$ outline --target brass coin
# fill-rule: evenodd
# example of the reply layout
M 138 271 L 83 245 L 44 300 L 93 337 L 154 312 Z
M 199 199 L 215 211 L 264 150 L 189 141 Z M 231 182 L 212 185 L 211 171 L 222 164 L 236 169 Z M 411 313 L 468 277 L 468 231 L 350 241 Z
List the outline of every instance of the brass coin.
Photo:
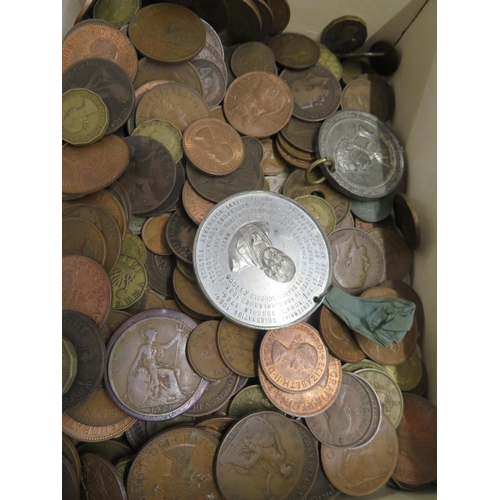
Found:
M 183 188 L 182 195 L 182 203 L 187 214 L 195 224 L 199 225 L 206 215 L 215 205 L 215 204 L 203 198 L 194 190 L 189 181 L 186 181 Z
M 140 125 L 132 132 L 131 136 L 144 136 L 153 138 L 157 140 L 167 148 L 171 154 L 175 163 L 180 161 L 183 155 L 182 144 L 182 134 L 173 124 L 166 120 L 153 119 L 144 122 Z
M 233 127 L 214 118 L 207 118 L 198 120 L 187 127 L 183 134 L 182 142 L 185 153 L 192 165 L 207 174 L 217 176 L 227 175 L 235 171 L 241 164 L 243 160 L 243 143 L 239 135 Z
M 127 312 L 114 309 L 111 309 L 105 322 L 98 331 L 104 343 L 106 344 L 112 335 L 123 322 L 127 320 L 131 316 Z
M 110 275 L 110 279 L 113 289 L 113 296 L 112 307 L 115 309 L 124 309 L 130 306 L 139 300 L 144 294 L 147 284 L 147 275 L 144 267 L 140 262 L 133 258 L 125 255 L 120 255 L 119 261 Z
M 365 62 L 358 58 L 354 59 L 347 59 L 342 62 L 342 80 L 345 85 L 347 85 L 357 79 L 362 75 L 369 72 L 369 66 Z
M 188 9 L 178 5 L 161 3 L 147 6 L 139 10 L 133 17 L 130 22 L 128 31 L 130 39 L 138 51 L 145 56 L 154 60 L 172 63 L 178 63 L 191 60 L 199 53 L 205 44 L 206 34 L 204 24 L 198 16 Z
M 223 360 L 217 348 L 217 331 L 220 322 L 215 320 L 211 320 L 202 323 L 195 328 L 188 339 L 187 348 L 187 355 L 191 366 L 199 376 L 212 381 L 220 380 L 230 375 L 232 372 Z
M 171 255 L 172 251 L 169 246 L 166 237 L 166 230 L 167 224 L 172 214 L 169 213 L 149 218 L 143 226 L 141 231 L 142 239 L 147 249 L 156 254 L 161 255 Z
M 289 415 L 297 417 L 310 417 L 323 412 L 331 405 L 337 396 L 341 387 L 342 373 L 340 361 L 332 356 L 328 355 L 327 369 L 325 373 L 317 386 L 307 391 L 293 394 L 278 389 L 265 375 L 259 365 L 259 378 L 262 388 L 269 399 L 275 406 Z
M 364 353 L 360 350 L 355 341 L 352 332 L 345 323 L 326 307 L 322 305 L 319 320 L 319 331 L 328 348 L 332 354 L 344 362 L 356 362 L 361 361 L 365 357 Z
M 78 147 L 66 145 L 62 149 L 62 191 L 63 195 L 78 197 L 101 190 L 113 183 L 120 177 L 128 165 L 129 153 L 126 143 L 123 139 L 115 135 L 111 135 L 102 139 L 93 145 Z
M 231 418 L 240 419 L 250 414 L 262 411 L 274 411 L 280 413 L 280 411 L 268 398 L 260 385 L 250 385 L 237 392 L 229 405 L 228 414 Z
M 295 200 L 309 212 L 316 220 L 325 232 L 328 237 L 333 233 L 336 223 L 336 218 L 334 210 L 332 206 L 328 204 L 325 200 L 317 196 L 309 195 L 296 197 Z
M 67 393 L 76 378 L 78 362 L 77 354 L 73 345 L 66 337 L 62 336 L 62 393 L 63 395 Z
M 219 351 L 225 363 L 236 373 L 244 377 L 255 377 L 257 374 L 257 369 L 259 354 L 260 341 L 263 335 L 261 331 L 241 325 L 236 324 L 224 317 L 219 326 L 217 333 L 217 343 Z
M 310 153 L 315 153 L 319 130 L 321 126 L 321 122 L 309 122 L 301 120 L 292 116 L 286 126 L 281 131 L 281 133 L 285 139 L 297 148 L 301 149 Z
M 271 139 L 261 139 L 260 142 L 262 146 L 264 154 L 261 164 L 262 172 L 266 175 L 276 175 L 280 173 L 285 170 L 287 164 L 277 152 L 275 145 L 275 141 Z
M 411 391 L 417 387 L 423 376 L 424 369 L 423 364 L 419 356 L 414 352 L 405 362 L 397 366 L 384 366 L 385 369 L 397 383 L 399 387 L 402 391 Z
M 232 53 L 231 60 L 231 67 L 233 74 L 237 77 L 252 71 L 262 71 L 273 72 L 275 64 L 275 57 L 273 51 L 266 45 L 260 42 L 248 42 L 238 46 L 236 50 Z
M 319 44 L 321 54 L 317 64 L 324 66 L 327 69 L 340 81 L 342 77 L 342 65 L 337 57 L 323 44 Z
M 133 16 L 141 7 L 141 0 L 97 0 L 94 6 L 93 13 L 94 19 L 101 19 L 107 21 L 112 24 L 115 28 L 119 29 L 124 26 L 127 25 Z
M 397 226 L 401 231 L 410 249 L 415 251 L 420 245 L 420 231 L 418 217 L 408 197 L 402 193 L 397 193 L 394 197 L 394 213 Z
M 76 88 L 66 91 L 62 96 L 62 139 L 68 143 L 77 146 L 86 145 L 90 145 L 98 141 L 103 137 L 109 126 L 109 112 L 106 105 L 99 95 L 85 88 Z
M 197 92 L 199 95 L 203 95 L 203 89 L 202 82 L 198 73 L 193 65 L 189 62 L 185 62 L 177 64 L 173 64 L 157 61 L 144 57 L 139 60 L 137 75 L 133 83 L 136 93 L 136 100 L 145 93 L 146 88 L 148 91 L 156 85 L 146 87 L 147 84 L 160 81 L 167 84 L 167 81 L 177 82 L 186 85 Z M 138 93 L 141 88 L 143 91 Z
M 320 57 L 320 49 L 317 43 L 305 35 L 294 33 L 283 33 L 271 39 L 268 43 L 276 58 L 276 62 L 285 68 L 296 69 L 304 69 L 309 68 L 317 63 Z
M 87 496 L 102 495 L 102 498 L 110 498 L 124 500 L 128 499 L 125 487 L 121 478 L 118 474 L 112 463 L 108 460 L 97 454 L 87 453 L 81 454 L 82 468 L 82 476 L 81 489 L 85 492 Z
M 281 130 L 289 120 L 293 110 L 293 95 L 288 85 L 280 78 L 270 73 L 257 71 L 247 73 L 236 79 L 227 89 L 224 101 L 224 112 L 229 123 L 239 132 L 244 135 L 248 135 L 257 138 L 265 138 Z
M 92 259 L 102 265 L 105 263 L 107 249 L 106 243 L 102 234 L 96 226 L 90 222 L 84 219 L 76 217 L 67 217 L 62 220 L 62 249 L 63 255 L 82 255 Z
M 262 341 L 260 349 L 260 360 L 262 368 L 266 376 L 275 386 L 284 391 L 295 393 L 309 390 L 318 385 L 327 369 L 327 352 L 319 334 L 313 327 L 305 323 L 297 323 L 297 324 L 282 328 L 268 331 Z
M 120 435 L 135 423 L 136 419 L 129 416 L 118 424 L 101 427 L 82 424 L 73 419 L 68 414 L 63 414 L 62 419 L 62 430 L 68 436 L 83 442 L 91 442 L 106 441 Z
M 389 105 L 384 94 L 378 86 L 372 82 L 368 80 L 358 78 L 346 85 L 342 92 L 341 103 L 342 110 L 351 110 L 349 109 L 364 111 L 372 114 L 383 121 L 387 121 L 389 114 Z
M 183 84 L 175 82 L 170 82 L 158 85 L 144 94 L 137 107 L 136 116 L 136 126 L 140 125 L 142 122 L 153 119 L 161 119 L 169 121 L 174 125 L 183 133 L 189 124 L 200 118 L 207 118 L 211 117 L 209 107 L 201 95 L 189 87 Z
M 194 59 L 191 63 L 197 72 L 201 81 L 201 85 L 203 90 L 202 94 L 209 107 L 211 108 L 218 105 L 222 100 L 224 96 L 226 87 L 224 75 L 220 68 L 212 61 L 205 59 Z
M 127 230 L 122 246 L 122 254 L 127 256 L 132 257 L 137 260 L 140 264 L 145 265 L 146 261 L 146 248 L 144 244 L 140 238 L 134 234 Z
M 367 37 L 367 27 L 365 22 L 360 18 L 356 16 L 344 16 L 335 19 L 324 28 L 321 37 L 321 42 L 333 53 L 339 55 L 354 52 L 362 47 Z

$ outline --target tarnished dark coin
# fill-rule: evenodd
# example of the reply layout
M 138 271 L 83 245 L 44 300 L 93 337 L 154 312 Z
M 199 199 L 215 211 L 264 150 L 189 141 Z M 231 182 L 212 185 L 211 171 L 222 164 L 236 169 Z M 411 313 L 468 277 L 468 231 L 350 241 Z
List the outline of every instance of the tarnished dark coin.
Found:
M 98 454 L 107 460 L 112 463 L 119 459 L 132 453 L 134 451 L 126 444 L 115 440 L 109 439 L 111 440 L 96 442 L 89 442 L 79 445 L 77 449 L 81 456 L 85 453 L 93 453 Z
M 342 62 L 342 82 L 346 85 L 360 78 L 364 74 L 368 73 L 370 69 L 369 65 L 363 60 L 359 58 L 352 58 L 348 59 L 344 59 Z
M 401 230 L 410 250 L 416 250 L 420 245 L 420 230 L 418 218 L 416 213 L 410 202 L 409 198 L 404 193 L 397 193 L 394 197 L 394 213 L 397 226 Z
M 103 498 L 109 498 L 115 500 L 127 500 L 127 495 L 126 490 L 122 480 L 111 462 L 97 454 L 86 453 L 81 456 L 82 466 L 82 473 L 81 494 L 83 498 L 84 494 L 87 498 L 99 495 Z
M 72 468 L 75 472 L 77 477 L 77 482 L 79 483 L 81 478 L 81 474 L 82 470 L 80 458 L 74 444 L 69 437 L 62 433 L 62 454 L 69 462 Z
M 62 89 L 63 93 L 72 88 L 87 88 L 100 96 L 108 108 L 110 117 L 110 122 L 106 134 L 107 135 L 111 134 L 119 130 L 126 122 L 132 111 L 134 103 L 134 91 L 132 83 L 129 77 L 123 69 L 115 63 L 105 59 L 92 58 L 80 61 L 73 64 L 67 68 L 62 77 Z
M 148 277 L 148 283 L 152 289 L 164 296 L 169 297 L 173 297 L 173 288 L 172 279 L 175 263 L 172 256 L 162 256 L 156 255 L 151 252 L 147 251 L 146 265 L 146 270 Z
M 384 41 L 378 41 L 369 48 L 370 52 L 380 52 L 384 54 L 383 56 L 370 58 L 370 64 L 377 74 L 385 76 L 390 76 L 396 71 L 399 66 L 400 60 L 398 53 L 393 45 Z
M 197 284 L 196 274 L 195 276 L 194 268 L 177 258 L 176 263 L 176 267 L 183 276 L 189 281 Z
M 351 207 L 352 213 L 358 218 L 366 222 L 379 222 L 389 217 L 392 212 L 394 195 L 391 193 L 383 197 L 372 200 L 363 201 L 357 200 L 352 200 Z
M 287 0 L 266 0 L 270 7 L 273 15 L 273 23 L 272 34 L 277 35 L 283 32 L 287 26 L 289 22 L 290 18 L 290 7 Z
M 118 180 L 106 188 L 111 192 L 111 193 L 115 195 L 120 202 L 124 209 L 126 215 L 127 227 L 130 222 L 132 216 L 131 211 L 131 206 L 130 199 L 127 192 L 123 186 Z M 128 164 L 128 156 L 127 161 L 125 168 Z M 128 146 L 127 148 L 127 154 L 128 152 Z
M 83 255 L 103 265 L 106 257 L 106 243 L 102 234 L 96 226 L 87 220 L 77 217 L 65 217 L 62 222 L 62 249 L 63 255 Z
M 317 43 L 307 36 L 295 33 L 283 33 L 271 39 L 268 43 L 276 58 L 276 62 L 287 68 L 294 69 L 304 69 L 309 68 L 317 63 L 320 57 L 320 49 Z
M 182 427 L 190 426 L 195 424 L 195 418 L 183 414 L 169 420 L 161 421 L 150 421 L 146 422 L 147 431 L 149 438 L 151 438 L 164 431 L 175 426 Z
M 304 151 L 298 148 L 292 144 L 279 132 L 277 136 L 277 141 L 279 145 L 284 150 L 291 156 L 303 161 L 311 163 L 316 160 L 316 155 L 312 153 Z
M 142 264 L 145 264 L 146 260 L 146 249 L 141 239 L 137 236 L 129 231 L 127 231 L 122 246 L 122 254 L 129 256 L 134 258 Z
M 314 442 L 304 428 L 285 416 L 275 412 L 264 411 L 249 415 L 238 422 L 225 435 L 217 452 L 216 469 L 217 482 L 222 493 L 227 500 L 260 500 L 264 498 L 272 498 L 278 500 L 289 500 L 305 496 L 311 487 L 316 476 L 317 466 L 310 466 L 309 457 L 317 455 Z
M 381 89 L 371 81 L 363 79 L 356 79 L 348 84 L 342 92 L 341 103 L 342 110 L 358 110 L 367 112 L 372 114 L 383 121 L 388 120 L 390 108 L 385 96 Z
M 137 455 L 133 454 L 124 457 L 120 459 L 113 464 L 118 474 L 122 480 L 125 485 L 128 477 L 128 472 Z
M 427 400 L 417 395 L 405 393 L 403 394 L 404 408 L 403 417 L 397 431 L 400 451 L 395 470 L 392 477 L 396 480 L 412 485 L 420 485 L 428 483 L 437 478 L 437 408 Z
M 184 209 L 178 209 L 169 219 L 166 230 L 166 235 L 167 241 L 175 256 L 190 265 L 193 265 L 193 258 L 192 254 L 194 241 L 197 228 L 196 224 L 188 217 Z
M 133 15 L 141 8 L 141 0 L 97 0 L 94 6 L 93 13 L 94 19 L 101 19 L 109 22 L 118 29 L 128 24 Z
M 166 239 L 166 226 L 171 216 L 170 212 L 153 217 L 150 217 L 143 226 L 141 232 L 142 239 L 148 250 L 158 255 L 171 255 L 172 251 L 170 248 Z
M 314 153 L 316 148 L 318 135 L 322 123 L 299 120 L 297 117 L 292 116 L 286 126 L 281 130 L 281 134 L 292 144 L 298 148 L 311 153 Z
M 108 366 L 105 376 L 106 387 L 111 397 L 120 408 L 128 414 L 143 420 L 165 420 L 177 416 L 193 406 L 205 391 L 208 381 L 202 379 L 189 367 L 185 352 L 187 340 L 196 323 L 185 314 L 165 309 L 153 309 L 135 315 L 120 326 L 108 343 Z
M 273 411 L 280 412 L 280 410 L 271 402 L 263 391 L 261 385 L 251 385 L 237 391 L 228 408 L 228 416 L 236 419 L 240 419 L 250 414 L 262 411 Z
M 67 392 L 62 396 L 62 408 L 64 412 L 75 409 L 89 399 L 101 380 L 104 372 L 104 358 L 105 352 L 104 345 L 95 324 L 86 315 L 73 311 L 65 310 L 62 315 L 62 333 L 72 344 L 76 352 L 78 360 L 78 367 L 75 380 Z
M 93 260 L 83 256 L 67 256 L 62 258 L 62 309 L 79 312 L 87 316 L 100 328 L 106 319 L 111 308 L 112 292 L 110 280 L 102 267 Z
M 273 13 L 269 5 L 266 0 L 252 0 L 254 4 L 257 8 L 259 12 L 261 17 L 262 27 L 260 38 L 265 40 L 273 34 L 273 28 L 274 18 Z
M 111 336 L 122 323 L 130 317 L 130 314 L 124 311 L 119 310 L 115 309 L 111 309 L 106 320 L 104 324 L 100 327 L 99 332 L 104 343 L 107 344 L 107 342 Z
M 223 500 L 214 478 L 214 460 L 219 441 L 209 433 L 202 429 L 195 427 L 186 429 L 172 429 L 162 433 L 149 441 L 138 454 L 129 471 L 127 482 L 128 500 L 146 500 L 158 495 L 162 498 L 209 498 L 215 500 Z
M 154 60 L 172 63 L 177 63 L 191 60 L 200 52 L 204 45 L 206 36 L 204 24 L 199 17 L 187 8 L 172 4 L 161 3 L 147 6 L 139 10 L 130 21 L 128 31 L 130 39 L 140 53 Z
M 130 160 L 127 168 L 119 180 L 128 192 L 132 206 L 132 213 L 136 215 L 145 214 L 156 208 L 165 201 L 172 191 L 175 182 L 176 174 L 175 164 L 171 154 L 161 143 L 150 137 L 135 136 L 125 138 L 130 154 Z
M 336 230 L 351 228 L 355 227 L 354 219 L 350 211 L 348 213 L 341 222 L 336 225 Z
M 199 76 L 201 82 L 203 99 L 204 98 L 210 108 L 218 105 L 222 100 L 224 96 L 226 87 L 225 84 L 224 74 L 216 64 L 209 60 L 205 59 L 194 59 L 192 64 Z
M 78 361 L 77 355 L 74 347 L 72 343 L 66 337 L 62 336 L 62 395 L 66 394 L 71 387 L 75 379 L 77 371 Z
M 305 160 L 293 155 L 286 151 L 286 150 L 282 145 L 279 139 L 276 143 L 276 148 L 279 153 L 287 163 L 298 168 L 305 169 L 303 170 L 307 170 L 310 164 L 310 160 Z
M 231 67 L 233 74 L 237 77 L 251 71 L 262 71 L 273 72 L 275 65 L 275 57 L 273 51 L 266 45 L 260 42 L 248 42 L 238 46 L 236 50 L 232 53 L 231 60 Z
M 321 37 L 321 41 L 329 50 L 335 54 L 340 55 L 356 51 L 363 45 L 367 37 L 367 28 L 366 24 L 361 18 L 354 16 L 343 16 L 332 21 L 324 28 Z
M 260 38 L 262 30 L 262 21 L 259 11 L 255 6 L 251 0 L 234 0 L 226 3 L 229 11 L 229 18 L 226 29 L 234 43 L 239 42 L 244 42 L 255 41 Z
M 200 53 L 196 57 L 193 61 L 198 59 L 205 60 L 212 62 L 221 72 L 225 83 L 225 87 L 227 88 L 228 75 L 230 71 L 226 65 L 225 60 L 225 52 L 224 54 L 220 52 L 220 48 L 213 45 L 207 40 L 205 45 Z
M 129 443 L 130 443 L 136 452 L 149 440 L 149 436 L 147 430 L 146 421 L 141 420 L 137 419 L 131 427 L 125 431 L 125 435 Z
M 388 105 L 389 109 L 388 114 L 388 118 L 391 118 L 393 116 L 395 108 L 395 101 L 394 90 L 388 83 L 385 79 L 378 75 L 373 73 L 364 73 L 356 79 L 363 80 L 367 80 L 371 82 L 376 85 L 383 94 Z
M 332 500 L 337 497 L 341 493 L 330 482 L 325 475 L 321 466 L 320 465 L 314 484 L 305 500 Z
M 287 168 L 287 164 L 277 151 L 275 140 L 271 139 L 261 139 L 260 143 L 261 143 L 264 155 L 261 161 L 261 168 L 264 175 L 268 176 L 272 175 L 276 175 L 282 172 Z
M 80 500 L 79 482 L 79 478 L 77 475 L 68 459 L 63 455 L 62 458 L 62 495 L 64 499 L 71 500 Z

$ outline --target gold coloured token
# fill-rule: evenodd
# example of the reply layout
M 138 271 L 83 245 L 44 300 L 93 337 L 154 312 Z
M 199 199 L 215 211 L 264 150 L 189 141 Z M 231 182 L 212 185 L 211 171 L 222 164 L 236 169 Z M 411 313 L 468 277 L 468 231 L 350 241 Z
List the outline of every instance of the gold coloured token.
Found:
M 141 123 L 131 134 L 133 136 L 142 136 L 151 137 L 157 140 L 167 148 L 170 153 L 171 153 L 175 163 L 181 160 L 183 155 L 182 142 L 182 134 L 179 129 L 168 120 L 156 119 L 152 119 Z
M 340 81 L 342 77 L 342 65 L 339 60 L 327 47 L 322 44 L 319 44 L 321 53 L 320 58 L 317 64 L 321 65 L 327 69 Z
M 147 253 L 146 252 L 146 248 L 142 240 L 137 236 L 128 230 L 122 243 L 122 249 L 121 254 L 127 256 L 132 257 L 137 260 L 143 265 L 145 265 Z
M 110 279 L 112 286 L 113 297 L 112 298 L 112 309 L 125 309 L 140 300 L 146 290 L 147 282 L 147 276 L 145 268 L 140 262 L 133 258 L 126 255 L 120 255 L 118 262 L 110 275 Z
M 396 382 L 402 391 L 410 391 L 417 387 L 423 375 L 423 365 L 419 356 L 414 352 L 410 358 L 400 365 L 392 366 L 394 365 L 387 365 L 383 367 Z
M 336 216 L 333 207 L 324 200 L 318 196 L 310 195 L 306 195 L 295 198 L 295 201 L 305 208 L 316 220 L 320 224 L 327 236 L 330 236 L 334 231 L 336 223 Z

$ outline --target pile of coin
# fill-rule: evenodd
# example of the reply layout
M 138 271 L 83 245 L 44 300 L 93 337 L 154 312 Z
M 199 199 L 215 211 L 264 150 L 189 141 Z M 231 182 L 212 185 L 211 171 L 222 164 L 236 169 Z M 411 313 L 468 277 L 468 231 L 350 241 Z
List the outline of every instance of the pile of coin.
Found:
M 321 45 L 303 35 L 284 32 L 291 14 L 286 0 L 221 0 L 163 3 L 99 0 L 85 3 L 78 20 L 63 41 L 63 260 L 63 489 L 65 499 L 96 494 L 113 498 L 203 498 L 252 499 L 332 498 L 338 494 L 365 495 L 386 485 L 413 490 L 436 481 L 436 408 L 426 400 L 427 374 L 417 343 L 424 330 L 423 304 L 409 282 L 413 251 L 419 247 L 418 219 L 404 190 L 402 148 L 384 121 L 390 118 L 395 103 L 387 80 L 370 72 L 350 81 L 342 55 L 359 49 L 366 37 L 361 20 L 340 18 L 326 26 Z M 330 281 L 353 296 L 406 298 L 417 305 L 414 323 L 401 342 L 384 348 L 353 331 L 320 301 Z M 326 181 L 318 184 L 320 172 L 310 166 L 319 159 Z

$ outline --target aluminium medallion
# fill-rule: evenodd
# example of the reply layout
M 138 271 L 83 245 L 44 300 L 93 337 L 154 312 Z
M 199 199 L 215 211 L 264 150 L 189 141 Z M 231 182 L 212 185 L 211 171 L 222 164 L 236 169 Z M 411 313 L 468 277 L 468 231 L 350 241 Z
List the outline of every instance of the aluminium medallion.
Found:
M 318 298 L 329 288 L 331 272 L 331 258 L 328 242 L 324 232 L 314 218 L 296 202 L 281 195 L 262 191 L 249 191 L 228 197 L 215 206 L 207 215 L 199 227 L 195 238 L 193 256 L 195 272 L 200 287 L 210 303 L 225 316 L 235 323 L 257 329 L 277 329 L 303 321 L 321 304 Z

